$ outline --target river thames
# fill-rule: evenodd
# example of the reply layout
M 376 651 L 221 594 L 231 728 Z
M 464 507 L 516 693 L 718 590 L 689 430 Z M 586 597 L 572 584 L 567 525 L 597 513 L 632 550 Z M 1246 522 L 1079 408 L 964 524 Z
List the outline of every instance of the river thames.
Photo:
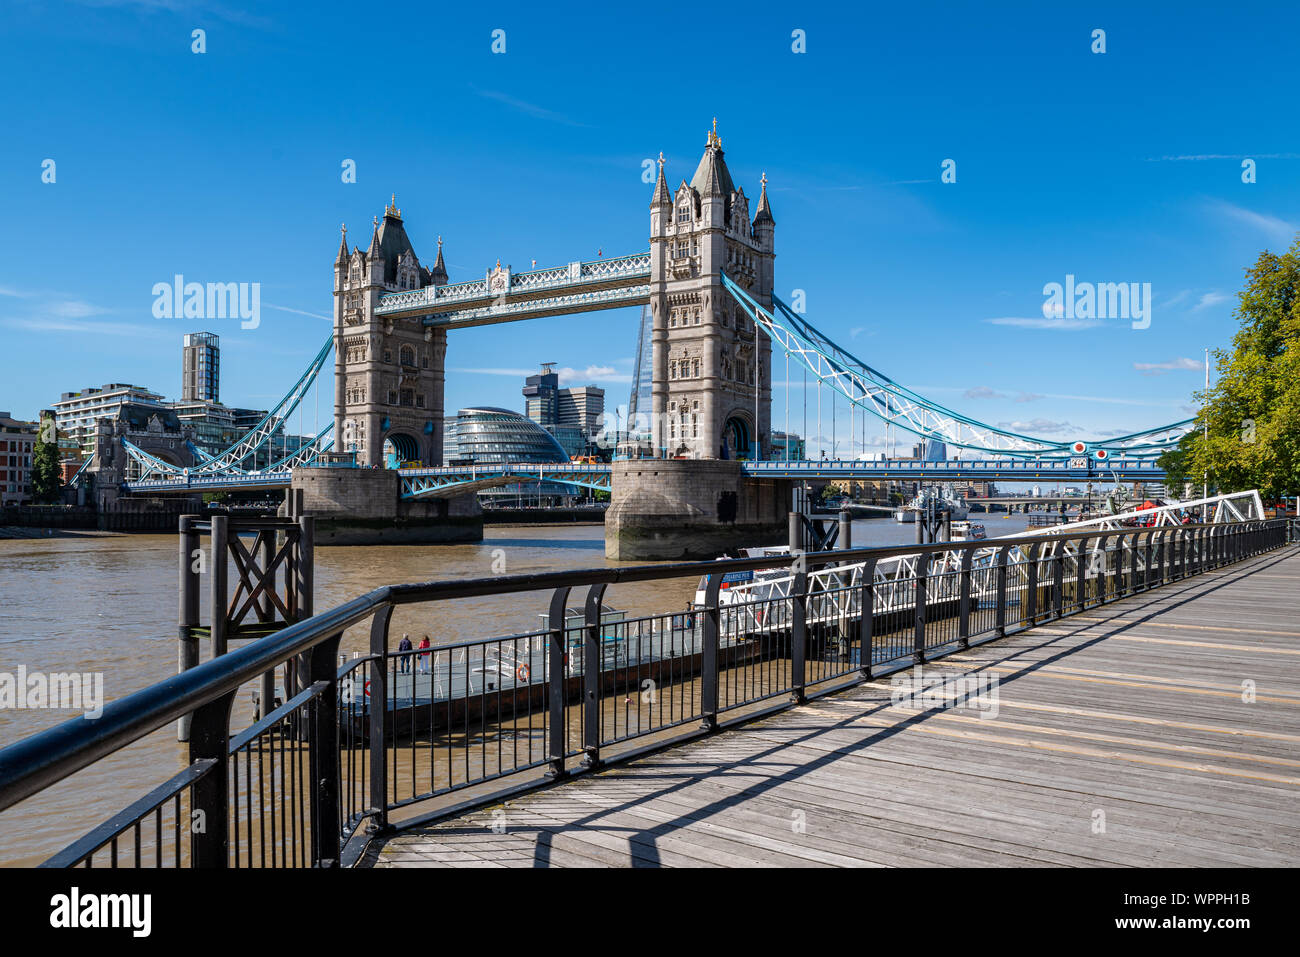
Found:
M 0 541 L 0 671 L 102 673 L 105 702 L 127 695 L 176 673 L 177 537 L 172 535 L 116 535 Z M 383 584 L 621 566 L 603 557 L 603 526 L 567 526 L 487 527 L 481 544 L 448 546 L 321 547 L 316 549 L 315 607 L 320 612 Z M 185 750 L 171 728 L 155 733 L 0 815 L 0 865 L 35 865 L 184 766 Z M 393 648 L 406 632 L 416 645 L 426 633 L 433 644 L 535 631 L 549 601 L 549 594 L 533 593 L 399 607 L 394 613 L 390 633 Z M 697 578 L 619 586 L 609 590 L 606 603 L 635 615 L 680 609 L 693 597 Z M 0 708 L 0 745 L 8 744 L 77 715 L 70 711 Z M 853 543 L 857 546 L 906 544 L 914 540 L 914 527 L 884 519 L 853 522 Z M 987 526 L 989 536 L 1012 534 L 1026 528 L 1025 515 L 973 516 Z M 231 730 L 247 726 L 253 716 L 251 691 L 237 696 Z M 348 655 L 368 647 L 365 627 L 347 632 L 340 651 Z M 206 594 L 200 620 L 207 621 Z

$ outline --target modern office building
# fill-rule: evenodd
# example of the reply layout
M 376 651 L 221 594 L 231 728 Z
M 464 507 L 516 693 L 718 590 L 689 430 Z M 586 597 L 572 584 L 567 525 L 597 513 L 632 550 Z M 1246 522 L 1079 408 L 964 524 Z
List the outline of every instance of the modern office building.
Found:
M 557 395 L 557 426 L 577 427 L 588 440 L 600 433 L 604 426 L 605 390 L 594 386 L 559 388 Z
M 219 337 L 211 332 L 185 334 L 183 349 L 182 401 L 197 401 L 219 402 L 220 356 Z
M 487 406 L 461 409 L 455 418 L 447 423 L 444 434 L 444 465 L 486 465 L 510 463 L 551 463 L 567 461 L 569 457 L 554 435 L 530 418 L 509 410 Z M 558 483 L 534 481 L 480 491 L 480 498 L 486 505 L 525 504 L 538 502 L 551 503 L 570 500 L 581 495 L 574 487 Z
M 194 444 L 208 454 L 215 455 L 232 445 L 242 433 L 237 429 L 233 410 L 217 402 L 201 399 L 184 399 L 178 402 L 167 403 L 181 422 L 194 427 L 195 431 Z
M 38 423 L 14 419 L 8 411 L 0 412 L 0 505 L 23 504 L 32 500 L 31 469 L 34 450 L 38 435 Z
M 805 442 L 798 434 L 776 431 L 772 433 L 770 459 L 781 461 L 791 461 L 804 460 L 806 456 Z
M 910 458 L 923 461 L 945 461 L 948 457 L 946 443 L 933 439 L 927 439 L 922 442 L 914 444 Z
M 554 363 L 543 363 L 541 373 L 527 377 L 522 393 L 525 399 L 525 415 L 534 422 L 544 427 L 558 424 L 558 399 L 559 385 Z
M 528 377 L 522 390 L 525 401 L 525 413 L 528 418 L 552 434 L 565 453 L 563 462 L 579 455 L 593 454 L 593 440 L 604 429 L 604 390 L 594 386 L 570 387 L 561 388 L 554 363 L 542 363 L 541 373 Z
M 629 401 L 627 431 L 634 434 L 641 433 L 648 438 L 651 432 L 652 394 L 653 369 L 652 362 L 652 344 L 653 322 L 650 305 L 642 307 L 632 381 L 632 387 Z
M 84 457 L 94 452 L 95 421 L 101 418 L 117 419 L 123 405 L 149 406 L 165 411 L 163 396 L 143 387 L 121 383 L 110 383 L 98 388 L 89 387 L 78 392 L 65 392 L 60 399 L 52 404 L 57 428 L 76 441 Z

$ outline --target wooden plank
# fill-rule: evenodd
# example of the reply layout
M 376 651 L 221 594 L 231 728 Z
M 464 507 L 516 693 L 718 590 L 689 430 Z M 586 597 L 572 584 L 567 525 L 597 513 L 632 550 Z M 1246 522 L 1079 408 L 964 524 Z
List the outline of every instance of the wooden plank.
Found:
M 1015 634 L 923 666 L 932 677 L 984 672 L 998 677 L 998 715 L 990 719 L 955 708 L 891 707 L 891 680 L 873 682 L 775 715 L 430 827 L 397 834 L 365 859 L 375 866 L 1153 866 L 1294 866 L 1300 862 L 1300 688 L 1300 633 L 1277 627 L 1300 617 L 1300 554 L 1290 549 Z M 493 811 L 505 811 L 506 833 L 493 832 Z M 1105 811 L 1106 833 L 1093 833 L 1093 814 Z M 1243 701 L 1242 680 L 1256 681 L 1254 701 Z

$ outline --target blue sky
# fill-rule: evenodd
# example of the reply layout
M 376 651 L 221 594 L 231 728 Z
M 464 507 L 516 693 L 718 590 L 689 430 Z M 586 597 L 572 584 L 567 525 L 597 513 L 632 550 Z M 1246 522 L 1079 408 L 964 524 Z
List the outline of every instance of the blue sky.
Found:
M 257 4 L 137 0 L 7 2 L 0 42 L 4 138 L 0 152 L 0 408 L 30 418 L 65 391 L 120 380 L 179 395 L 181 335 L 205 327 L 222 335 L 224 401 L 264 408 L 289 386 L 330 331 L 332 265 L 342 221 L 364 248 L 375 216 L 394 191 L 418 254 L 430 264 L 441 234 L 452 282 L 478 277 L 499 258 L 519 269 L 644 250 L 650 221 L 642 161 L 664 151 L 671 184 L 691 176 L 714 115 L 734 178 L 754 197 L 765 170 L 776 224 L 778 296 L 804 289 L 810 321 L 899 382 L 981 420 L 1063 440 L 1160 425 L 1189 415 L 1203 348 L 1227 345 L 1242 272 L 1264 248 L 1282 251 L 1300 228 L 1300 78 L 1293 47 L 1300 16 L 1295 7 L 1095 4 L 874 5 L 850 12 L 753 3 L 710 13 L 698 5 Z M 570 383 L 604 385 L 610 405 L 626 403 L 636 332 L 636 309 L 460 331 L 448 346 L 447 409 L 480 402 L 521 409 L 522 376 L 544 360 L 574 371 Z M 237 321 L 154 319 L 152 285 L 179 272 L 189 280 L 261 283 L 262 325 L 242 331 Z M 1151 283 L 1151 327 L 1044 320 L 1044 284 L 1082 281 Z M 802 392 L 794 391 L 791 428 L 802 432 Z M 191 53 L 192 29 L 205 29 L 207 53 Z M 1242 158 L 1256 160 L 1257 182 L 1242 183 Z M 940 182 L 943 160 L 956 160 L 957 182 Z M 1106 53 L 1091 53 L 1093 29 L 1106 30 Z M 505 29 L 506 53 L 491 53 L 492 30 Z M 356 160 L 357 183 L 341 182 L 343 160 Z M 846 453 L 847 411 L 840 404 L 839 453 Z M 786 397 L 778 387 L 772 417 L 782 427 Z M 42 160 L 56 160 L 56 182 L 42 183 Z M 806 31 L 806 53 L 791 52 L 793 30 Z

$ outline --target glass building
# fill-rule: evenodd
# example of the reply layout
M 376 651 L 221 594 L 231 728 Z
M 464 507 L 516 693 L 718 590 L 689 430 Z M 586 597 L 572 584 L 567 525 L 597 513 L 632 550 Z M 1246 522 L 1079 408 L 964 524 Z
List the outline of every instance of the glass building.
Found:
M 219 403 L 220 362 L 219 337 L 211 332 L 185 334 L 183 349 L 183 368 L 182 401 L 200 400 Z
M 642 308 L 628 413 L 627 430 L 634 434 L 643 434 L 648 440 L 651 430 L 653 362 L 652 357 L 652 340 L 653 322 L 651 308 L 647 305 Z
M 511 463 L 557 463 L 569 461 L 569 455 L 551 432 L 524 415 L 497 407 L 474 407 L 460 410 L 455 419 L 447 424 L 444 434 L 444 464 L 449 466 L 488 465 Z M 554 482 L 531 481 L 484 490 L 478 494 L 486 507 L 561 503 L 584 497 L 585 493 L 576 487 Z

